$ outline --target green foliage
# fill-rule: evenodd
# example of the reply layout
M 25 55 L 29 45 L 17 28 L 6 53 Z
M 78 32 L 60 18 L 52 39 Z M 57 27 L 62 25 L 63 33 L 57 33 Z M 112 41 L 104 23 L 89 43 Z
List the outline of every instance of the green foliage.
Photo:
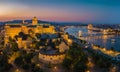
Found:
M 30 65 L 28 64 L 23 64 L 22 67 L 24 70 L 29 70 L 30 69 Z
M 32 64 L 31 69 L 32 72 L 44 72 L 42 69 L 34 64 Z
M 58 45 L 63 41 L 59 40 L 56 40 L 54 43 L 54 45 Z
M 6 72 L 10 70 L 12 67 L 12 65 L 8 63 L 8 56 L 6 55 L 0 55 L 0 72 L 5 72 L 6 70 Z
M 36 66 L 36 64 L 31 62 L 31 60 L 34 56 L 34 54 L 32 53 L 28 53 L 27 55 L 26 51 L 24 55 L 23 53 L 22 55 L 18 57 L 14 60 L 14 64 L 19 67 L 27 71 L 30 70 L 28 71 L 35 72 L 43 72 L 43 71 L 40 67 Z M 24 51 L 22 52 L 24 53 Z
M 102 55 L 91 50 L 87 50 L 91 53 L 93 61 L 95 64 L 97 66 L 101 68 L 109 68 L 112 64 L 110 59 L 106 57 L 105 57 Z
M 26 69 L 28 68 L 25 68 L 26 65 L 31 64 L 31 59 L 33 58 L 34 54 L 32 53 L 27 53 L 29 54 L 25 54 L 18 57 L 14 60 L 14 64 L 19 67 L 22 67 Z
M 67 58 L 65 58 L 62 64 L 65 68 L 70 69 L 70 66 L 72 62 L 73 61 Z
M 9 41 L 12 42 L 14 42 L 14 40 L 10 37 L 9 36 Z
M 32 29 L 31 29 L 29 29 L 28 32 L 30 35 L 35 33 L 34 32 Z
M 38 39 L 39 37 L 40 39 L 41 35 L 40 33 L 36 33 L 35 35 Z
M 32 69 L 32 72 L 43 72 L 43 70 L 41 68 L 37 67 L 36 67 Z
M 73 43 L 66 55 L 66 56 L 63 62 L 63 66 L 67 68 L 67 69 L 71 69 L 75 72 L 81 72 L 85 71 L 87 68 L 86 64 L 88 61 L 87 57 L 82 49 L 82 47 L 79 47 L 81 46 L 75 43 Z M 79 71 L 77 71 L 77 70 L 78 70 Z
M 14 60 L 14 64 L 19 67 L 23 66 L 21 65 L 24 64 L 23 57 L 19 56 L 21 57 L 18 57 Z
M 20 50 L 19 51 L 21 56 L 25 56 L 23 55 L 27 54 L 26 50 L 22 49 Z
M 31 63 L 31 59 L 33 58 L 34 54 L 33 53 L 29 53 L 27 54 L 26 54 L 23 56 L 24 60 L 24 62 L 29 63 Z
M 38 49 L 39 51 L 40 41 L 37 42 L 37 41 L 33 44 L 35 44 L 35 49 Z
M 19 50 L 18 47 L 18 45 L 15 40 L 10 37 L 9 38 L 9 39 L 12 51 L 16 51 L 15 52 Z
M 87 66 L 81 61 L 79 61 L 74 67 L 74 72 L 85 72 L 87 70 Z
M 18 37 L 18 35 L 16 35 L 14 36 L 15 40 L 19 40 L 17 39 Z
M 23 37 L 25 34 L 23 32 L 19 32 L 18 36 L 19 34 L 19 37 Z
M 21 40 L 26 40 L 28 37 L 28 35 L 23 33 L 24 32 L 19 32 L 19 33 L 17 37 L 17 38 L 20 37 L 23 39 Z
M 15 52 L 19 50 L 18 45 L 16 42 L 12 42 L 11 44 L 12 48 L 11 46 L 12 51 L 16 51 Z
M 84 40 L 81 40 L 79 41 L 83 44 L 84 44 L 88 43 Z
M 58 34 L 58 38 L 61 38 L 61 34 L 59 32 Z
M 47 43 L 47 39 L 41 39 L 39 43 L 41 47 L 42 46 L 45 46 L 45 43 Z
M 104 57 L 103 56 L 98 54 L 94 54 L 93 59 L 94 57 L 94 63 L 101 68 L 109 68 L 111 65 L 111 63 L 109 59 Z

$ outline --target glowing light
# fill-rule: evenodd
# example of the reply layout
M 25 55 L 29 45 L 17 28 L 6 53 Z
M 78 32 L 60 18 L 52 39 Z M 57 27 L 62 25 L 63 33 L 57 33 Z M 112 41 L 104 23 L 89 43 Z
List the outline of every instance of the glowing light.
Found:
M 92 49 L 99 50 L 105 54 L 112 56 L 114 56 L 114 57 L 120 54 L 120 52 L 118 52 L 111 50 L 106 50 L 106 48 L 102 48 L 94 45 L 92 47 L 94 48 Z

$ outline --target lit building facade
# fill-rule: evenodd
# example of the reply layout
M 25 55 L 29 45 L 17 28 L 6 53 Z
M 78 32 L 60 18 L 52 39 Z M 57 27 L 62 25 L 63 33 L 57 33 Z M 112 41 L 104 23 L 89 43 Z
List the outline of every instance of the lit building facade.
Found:
M 5 46 L 9 41 L 9 37 L 11 37 L 13 39 L 15 39 L 13 38 L 21 32 L 23 32 L 25 34 L 29 34 L 31 31 L 34 36 L 36 33 L 45 34 L 43 33 L 48 33 L 52 34 L 56 33 L 55 28 L 55 27 L 49 24 L 38 23 L 38 20 L 35 16 L 32 20 L 32 23 L 25 23 L 23 20 L 23 23 L 15 24 L 7 24 L 4 26 L 5 30 L 5 36 L 4 40 L 5 42 Z

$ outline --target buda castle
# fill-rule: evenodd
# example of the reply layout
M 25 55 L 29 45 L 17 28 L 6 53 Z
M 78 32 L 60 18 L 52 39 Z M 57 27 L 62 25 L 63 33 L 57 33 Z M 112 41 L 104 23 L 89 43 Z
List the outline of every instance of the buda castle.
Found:
M 14 48 L 16 47 L 22 49 L 29 51 L 28 52 L 33 49 L 38 51 L 39 52 L 39 56 L 38 57 L 41 62 L 57 64 L 58 63 L 62 63 L 63 60 L 65 56 L 66 51 L 68 50 L 70 45 L 72 44 L 72 40 L 69 37 L 67 33 L 61 32 L 57 32 L 54 26 L 49 24 L 42 23 L 38 23 L 38 20 L 35 16 L 32 20 L 32 23 L 28 23 L 23 21 L 22 23 L 16 24 L 17 23 L 13 24 L 14 23 L 10 24 L 6 24 L 4 27 L 5 33 L 4 44 L 6 48 Z M 10 62 L 15 60 L 11 58 L 10 60 L 11 60 Z
M 49 24 L 38 23 L 38 20 L 35 16 L 32 20 L 32 23 L 28 23 L 23 21 L 24 22 L 17 24 L 18 23 L 13 24 L 15 23 L 9 24 L 5 24 L 4 28 L 5 30 L 5 36 L 4 40 L 5 42 L 5 46 L 9 41 L 10 36 L 12 39 L 15 39 L 13 38 L 21 32 L 23 32 L 25 34 L 29 34 L 31 32 L 33 34 L 37 34 L 35 33 L 44 34 L 45 33 L 50 34 L 48 33 L 52 34 L 56 33 L 55 28 L 55 27 Z

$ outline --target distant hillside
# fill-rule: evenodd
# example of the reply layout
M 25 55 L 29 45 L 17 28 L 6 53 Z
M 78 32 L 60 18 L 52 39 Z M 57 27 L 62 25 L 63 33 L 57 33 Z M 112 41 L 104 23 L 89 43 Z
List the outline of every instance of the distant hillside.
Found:
M 0 22 L 0 25 L 5 24 L 2 22 Z
M 46 21 L 38 20 L 39 23 L 48 23 L 54 25 L 59 25 L 63 26 L 70 25 L 76 25 L 74 26 L 79 25 L 86 25 L 86 24 L 74 22 L 52 22 Z M 0 22 L 0 25 L 8 23 L 22 23 L 22 20 L 14 20 L 12 21 Z M 25 22 L 32 23 L 32 20 L 25 20 Z
M 87 26 L 87 24 L 78 22 L 59 22 L 58 24 L 63 26 L 67 26 L 65 25 L 70 26 Z
M 22 20 L 15 20 L 11 21 L 7 21 L 3 23 L 22 23 Z M 45 21 L 38 20 L 39 23 L 47 23 L 49 22 Z M 25 22 L 32 23 L 32 20 L 25 20 Z

